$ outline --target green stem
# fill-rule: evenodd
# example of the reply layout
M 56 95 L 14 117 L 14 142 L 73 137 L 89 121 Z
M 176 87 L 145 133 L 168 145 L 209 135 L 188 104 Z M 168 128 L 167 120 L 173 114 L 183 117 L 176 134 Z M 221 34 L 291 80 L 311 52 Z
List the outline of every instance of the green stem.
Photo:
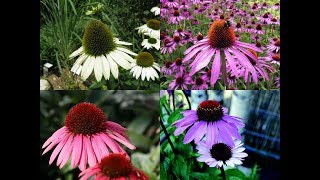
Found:
M 220 167 L 221 173 L 223 180 L 226 180 L 226 177 L 225 172 L 223 166 Z
M 162 120 L 162 118 L 160 118 L 160 124 L 165 134 L 170 146 L 171 146 L 172 149 L 174 154 L 176 153 L 174 152 L 176 152 L 172 142 L 170 138 L 170 134 L 168 133 L 164 124 Z
M 220 51 L 221 67 L 222 77 L 224 85 L 225 91 L 228 87 L 227 76 L 226 64 L 226 60 L 225 55 L 223 51 L 223 50 Z

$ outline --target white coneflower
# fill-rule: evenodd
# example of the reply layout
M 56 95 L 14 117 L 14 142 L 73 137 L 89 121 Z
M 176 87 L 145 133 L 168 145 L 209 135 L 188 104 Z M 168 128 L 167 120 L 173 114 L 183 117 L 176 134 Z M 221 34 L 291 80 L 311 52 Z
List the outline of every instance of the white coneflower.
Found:
M 137 29 L 139 34 L 141 34 L 142 33 L 154 38 L 159 36 L 160 34 L 160 21 L 155 19 L 152 19 L 148 21 L 147 24 L 145 24 L 137 28 L 135 29 Z
M 200 155 L 201 156 L 196 159 L 200 162 L 204 162 L 210 167 L 216 167 L 220 168 L 224 165 L 229 165 L 227 166 L 233 167 L 236 165 L 241 165 L 242 163 L 243 158 L 248 156 L 247 153 L 243 152 L 246 148 L 242 147 L 243 144 L 240 140 L 236 140 L 234 144 L 234 147 L 231 148 L 231 147 L 223 143 L 217 143 L 212 145 L 212 146 L 208 143 L 200 142 L 198 147 L 197 145 L 197 149 Z
M 153 47 L 157 49 L 158 51 L 160 48 L 160 40 L 156 38 L 150 37 L 148 39 L 144 39 L 142 43 L 141 42 L 141 46 L 142 46 L 147 49 L 149 49 Z
M 137 79 L 141 76 L 142 81 L 144 81 L 146 79 L 148 82 L 151 78 L 154 82 L 154 80 L 159 78 L 158 71 L 160 72 L 160 68 L 159 64 L 154 62 L 154 58 L 150 53 L 146 52 L 140 52 L 136 57 L 136 62 L 131 63 L 132 67 L 131 71 L 129 72 L 133 73 L 133 76 Z
M 160 14 L 160 8 L 158 7 L 153 7 L 150 11 L 154 13 L 155 15 L 156 16 Z
M 137 54 L 126 48 L 122 45 L 132 45 L 131 43 L 125 42 L 113 37 L 111 30 L 104 24 L 98 20 L 91 20 L 86 26 L 84 34 L 82 43 L 82 47 L 72 53 L 69 57 L 72 58 L 79 56 L 73 66 L 71 70 L 74 73 L 81 71 L 81 76 L 83 80 L 87 79 L 94 70 L 95 77 L 97 81 L 101 81 L 103 75 L 106 80 L 109 80 L 110 76 L 110 70 L 115 79 L 117 79 L 119 74 L 118 65 L 127 70 L 131 68 L 130 62 L 131 63 L 136 61 L 128 55 L 137 56 Z

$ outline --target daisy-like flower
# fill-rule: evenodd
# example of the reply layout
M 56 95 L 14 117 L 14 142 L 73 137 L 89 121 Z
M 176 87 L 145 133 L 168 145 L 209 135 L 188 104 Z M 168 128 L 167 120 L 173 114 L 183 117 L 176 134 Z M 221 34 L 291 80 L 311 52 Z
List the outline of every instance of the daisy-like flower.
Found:
M 74 167 L 78 166 L 81 171 L 85 170 L 88 162 L 90 167 L 94 166 L 98 161 L 111 152 L 120 153 L 125 153 L 125 151 L 116 141 L 121 143 L 131 149 L 135 149 L 135 146 L 130 143 L 126 134 L 126 128 L 114 122 L 108 121 L 103 111 L 93 104 L 85 102 L 78 104 L 71 109 L 66 116 L 65 125 L 54 133 L 43 145 L 42 148 L 46 148 L 43 153 L 44 154 L 56 146 L 51 155 L 49 163 L 50 164 L 58 157 L 56 165 L 62 168 L 71 156 L 71 166 Z
M 219 77 L 220 73 L 221 61 L 222 60 L 221 56 L 222 52 L 226 58 L 226 62 L 231 68 L 233 73 L 237 74 L 236 62 L 231 53 L 238 58 L 239 63 L 253 73 L 253 76 L 257 76 L 255 71 L 252 65 L 249 60 L 246 56 L 247 55 L 257 61 L 257 58 L 249 52 L 246 48 L 252 49 L 258 52 L 263 52 L 254 45 L 238 41 L 235 39 L 235 35 L 233 30 L 228 23 L 224 20 L 216 20 L 211 26 L 207 38 L 205 38 L 189 48 L 183 53 L 186 55 L 183 62 L 187 62 L 194 57 L 194 61 L 190 65 L 191 69 L 190 72 L 190 76 L 191 76 L 200 70 L 208 65 L 214 55 L 211 71 L 210 83 L 213 87 Z
M 144 33 L 142 34 L 146 34 L 151 37 L 155 38 L 159 36 L 160 34 L 160 21 L 155 19 L 152 19 L 150 20 L 145 24 L 137 28 L 135 29 L 137 29 L 139 34 Z
M 280 39 L 278 39 L 273 43 L 272 43 L 267 46 L 269 54 L 270 53 L 279 53 L 280 51 Z
M 194 82 L 194 84 L 191 89 L 194 90 L 204 90 L 208 89 L 208 85 L 207 84 L 208 78 L 205 76 L 200 77 L 200 76 L 196 78 Z
M 187 74 L 180 72 L 179 72 L 175 75 L 175 79 L 169 84 L 169 89 L 172 90 L 176 90 L 180 88 L 183 90 L 183 89 L 185 90 L 189 89 L 186 87 L 190 84 L 192 84 L 192 80 L 190 76 Z
M 239 134 L 238 129 L 244 127 L 244 125 L 241 120 L 241 118 L 228 115 L 227 113 L 228 109 L 220 105 L 217 101 L 211 100 L 207 100 L 202 102 L 201 102 L 197 109 L 198 110 L 187 110 L 182 113 L 184 117 L 182 119 L 175 122 L 172 124 L 177 127 L 173 135 L 178 136 L 185 130 L 189 127 L 191 127 L 186 134 L 183 141 L 184 144 L 190 143 L 193 139 L 197 145 L 206 133 L 206 143 L 212 144 L 217 141 L 220 140 L 231 146 L 233 145 L 233 138 L 241 140 L 241 135 Z
M 96 165 L 85 170 L 79 174 L 80 180 L 86 180 L 95 175 L 94 180 L 127 180 L 125 179 L 132 180 L 149 180 L 148 176 L 146 176 L 144 172 L 136 168 L 131 164 L 130 160 L 126 155 L 126 154 L 117 153 L 113 153 L 106 156 Z
M 179 11 L 177 10 L 176 9 L 170 17 L 168 21 L 168 23 L 175 24 L 179 24 L 179 22 L 183 20 L 184 18 L 185 20 L 185 17 L 181 15 Z
M 130 72 L 134 74 L 132 75 L 137 79 L 141 76 L 142 81 L 144 81 L 146 79 L 148 82 L 151 78 L 154 82 L 154 80 L 159 78 L 158 71 L 160 72 L 160 67 L 158 63 L 154 62 L 154 58 L 150 53 L 146 52 L 140 52 L 136 57 L 136 62 L 133 62 L 132 64 L 132 68 Z
M 210 167 L 215 167 L 220 168 L 224 165 L 230 166 L 231 167 L 235 167 L 235 165 L 241 165 L 244 158 L 248 156 L 248 154 L 242 151 L 246 150 L 243 146 L 242 148 L 243 144 L 241 141 L 237 140 L 234 142 L 234 146 L 230 146 L 226 144 L 221 142 L 213 144 L 207 144 L 203 142 L 200 142 L 196 149 L 197 149 L 200 155 L 201 156 L 196 159 L 200 162 L 204 162 Z
M 171 66 L 172 64 L 172 62 L 168 61 L 167 60 L 164 64 L 164 66 L 162 66 L 161 71 L 164 75 L 171 75 L 173 71 Z
M 156 16 L 160 14 L 160 8 L 158 7 L 153 7 L 150 11 L 154 13 L 155 15 Z
M 74 73 L 81 71 L 81 76 L 83 80 L 87 79 L 93 71 L 97 81 L 101 81 L 103 75 L 106 80 L 109 80 L 110 76 L 110 71 L 116 80 L 119 74 L 118 65 L 127 70 L 131 69 L 130 63 L 135 60 L 129 55 L 136 56 L 137 54 L 128 49 L 123 47 L 123 45 L 133 45 L 130 43 L 124 42 L 119 40 L 118 38 L 114 38 L 112 33 L 110 29 L 104 24 L 98 20 L 90 20 L 85 29 L 82 43 L 82 47 L 72 53 L 69 57 L 72 58 L 79 56 L 79 57 L 74 64 L 71 70 Z
M 160 40 L 156 38 L 150 37 L 148 39 L 144 39 L 141 44 L 141 46 L 142 46 L 147 49 L 154 48 L 158 50 L 160 49 Z

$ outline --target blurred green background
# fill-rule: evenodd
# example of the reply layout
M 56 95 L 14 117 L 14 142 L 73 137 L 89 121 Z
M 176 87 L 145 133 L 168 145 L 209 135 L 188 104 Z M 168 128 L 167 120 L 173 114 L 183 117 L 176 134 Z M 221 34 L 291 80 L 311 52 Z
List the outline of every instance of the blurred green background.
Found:
M 131 160 L 134 166 L 142 170 L 152 179 L 160 179 L 159 175 L 160 167 L 160 159 L 159 155 L 160 151 L 159 144 L 159 91 L 134 91 L 131 90 L 127 91 L 40 91 L 40 142 L 39 146 L 40 168 L 40 179 L 58 180 L 57 179 L 65 180 L 77 179 L 80 172 L 79 168 L 71 169 L 68 163 L 61 171 L 55 164 L 55 160 L 49 167 L 49 159 L 53 150 L 51 150 L 43 156 L 41 156 L 43 149 L 40 148 L 43 144 L 53 133 L 64 125 L 65 117 L 69 110 L 78 103 L 83 102 L 90 102 L 95 104 L 105 112 L 107 119 L 118 123 L 127 128 L 129 137 L 131 141 L 137 148 L 135 151 L 125 148 L 126 152 L 131 156 Z

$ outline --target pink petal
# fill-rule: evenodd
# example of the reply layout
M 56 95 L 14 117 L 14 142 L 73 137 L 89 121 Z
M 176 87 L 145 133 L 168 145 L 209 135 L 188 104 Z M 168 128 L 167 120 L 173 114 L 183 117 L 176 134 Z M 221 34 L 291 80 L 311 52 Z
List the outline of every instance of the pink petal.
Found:
M 88 137 L 84 136 L 83 140 L 84 142 L 84 146 L 86 146 L 88 161 L 90 167 L 92 167 L 96 165 L 97 161 L 92 145 Z
M 238 77 L 238 73 L 237 68 L 235 63 L 236 63 L 235 59 L 231 55 L 227 49 L 224 49 L 224 52 L 226 56 L 227 61 L 229 65 L 230 66 L 233 73 L 233 76 L 234 74 L 237 78 Z
M 120 132 L 118 131 L 122 132 L 128 130 L 117 123 L 111 121 L 107 121 L 106 125 L 107 123 L 107 128 L 113 131 L 115 131 Z
M 101 172 L 101 170 L 99 169 L 95 169 L 87 173 L 79 179 L 81 180 L 85 180 L 89 179 L 89 178 L 97 173 Z
M 53 147 L 62 141 L 66 135 L 66 133 L 61 133 L 59 137 L 58 135 L 47 148 L 46 148 L 42 154 L 43 155 L 53 148 Z
M 92 146 L 98 161 L 99 162 L 103 157 L 103 155 L 98 145 L 98 143 L 94 135 L 93 137 L 92 135 L 91 140 Z
M 67 132 L 66 131 L 66 127 L 64 125 L 63 127 L 56 131 L 52 136 L 48 138 L 46 142 L 43 144 L 42 148 L 46 147 L 47 146 L 58 137 L 63 133 Z
M 216 51 L 214 50 L 216 49 L 211 49 L 206 52 L 202 54 L 201 54 L 202 57 L 198 59 L 197 58 L 201 55 L 200 54 L 199 54 L 194 62 L 192 62 L 196 64 L 195 65 L 194 67 L 194 64 L 192 64 L 191 65 L 190 76 L 194 75 L 197 72 L 208 65 L 212 57 Z
M 262 52 L 262 50 L 254 45 L 255 44 L 250 44 L 238 41 L 236 41 L 235 44 L 238 45 L 237 48 L 239 46 L 251 49 L 258 52 Z
M 81 156 L 82 146 L 82 135 L 76 135 L 76 137 L 74 139 L 74 144 L 72 153 L 71 166 L 71 167 L 75 167 L 79 162 Z
M 72 143 L 73 139 L 73 135 L 72 134 L 68 134 L 70 135 L 67 135 L 68 139 L 66 143 L 62 149 L 59 155 L 56 165 L 59 166 L 64 158 L 67 158 L 68 159 L 70 155 L 71 151 Z M 69 155 L 68 153 L 69 151 Z
M 207 45 L 205 46 L 201 46 L 197 48 L 196 48 L 189 53 L 184 57 L 183 62 L 187 62 L 192 58 L 200 51 L 205 48 L 208 47 Z
M 189 48 L 184 52 L 184 56 L 185 55 L 189 54 L 192 50 L 199 46 L 206 44 L 207 44 L 207 41 L 200 42 L 199 40 L 199 42 L 195 44 Z
M 137 148 L 136 147 L 130 143 L 126 141 L 124 141 L 121 139 L 117 137 L 112 134 L 109 133 L 109 136 L 121 143 L 128 147 L 128 148 L 133 150 Z
M 101 137 L 102 139 L 107 145 L 111 150 L 111 151 L 115 153 L 119 152 L 119 148 L 118 147 L 119 145 L 112 139 L 106 134 L 102 134 Z
M 109 151 L 106 145 L 102 139 L 99 135 L 96 135 L 95 138 L 96 141 L 102 155 L 104 157 L 108 155 L 109 155 Z
M 60 151 L 66 143 L 68 139 L 70 133 L 66 135 L 63 139 L 54 150 L 50 157 L 49 164 L 51 164 L 59 153 Z
M 86 169 L 88 158 L 86 147 L 85 143 L 86 142 L 82 141 L 82 153 L 80 159 L 79 165 L 79 169 L 82 171 Z M 86 137 L 84 134 L 83 139 L 83 141 L 85 137 Z
M 71 144 L 63 155 L 61 164 L 59 166 L 60 169 L 66 164 L 68 160 L 71 155 L 73 149 L 74 143 L 74 137 L 73 140 Z M 60 154 L 62 154 L 61 152 Z
M 210 82 L 211 86 L 215 86 L 214 85 L 218 79 L 218 78 L 220 74 L 220 65 L 221 67 L 220 63 L 221 65 L 220 61 L 221 57 L 220 56 L 220 50 L 216 50 L 216 54 L 212 65 L 211 74 Z

